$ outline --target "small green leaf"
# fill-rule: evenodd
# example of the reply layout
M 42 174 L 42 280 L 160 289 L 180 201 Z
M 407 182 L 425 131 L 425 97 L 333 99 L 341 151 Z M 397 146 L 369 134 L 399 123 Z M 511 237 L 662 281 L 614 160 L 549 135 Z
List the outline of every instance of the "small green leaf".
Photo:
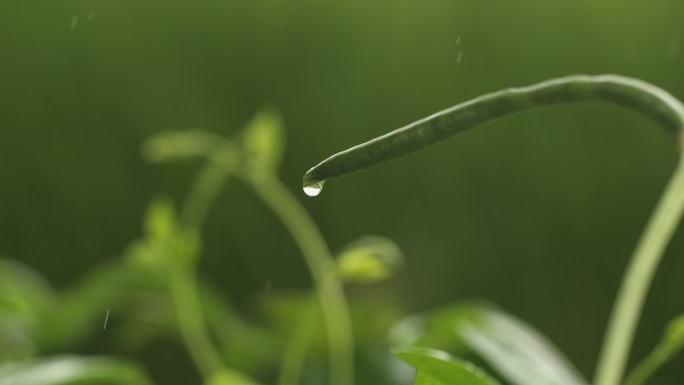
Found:
M 438 350 L 412 347 L 393 349 L 394 354 L 417 369 L 413 385 L 495 385 L 500 383 L 470 362 L 464 361 L 451 357 L 448 353 Z
M 143 144 L 142 152 L 144 157 L 150 162 L 157 163 L 164 163 L 196 157 L 202 157 L 207 156 L 212 153 L 215 149 L 222 145 L 224 140 L 219 136 L 210 132 L 198 129 L 189 129 L 184 131 L 172 130 L 168 130 L 159 132 L 148 138 Z
M 0 258 L 0 315 L 4 312 L 10 312 L 15 313 L 28 320 L 38 318 L 53 305 L 56 299 L 56 294 L 48 282 L 37 272 L 30 267 L 18 261 L 10 259 Z
M 164 251 L 154 245 L 153 243 L 146 239 L 140 239 L 129 244 L 124 253 L 124 257 L 127 263 L 133 268 L 154 271 L 158 273 L 162 271 L 164 256 Z
M 503 377 L 511 383 L 518 385 L 586 385 L 587 382 L 560 352 L 542 335 L 521 321 L 495 308 L 481 304 L 459 304 L 440 309 L 421 317 L 412 317 L 399 324 L 393 332 L 395 339 L 401 339 L 403 343 L 411 343 L 421 346 L 432 346 L 436 344 L 441 347 L 455 350 L 460 354 L 473 353 L 483 359 Z
M 244 132 L 243 146 L 247 158 L 254 166 L 268 170 L 273 171 L 277 170 L 283 154 L 285 137 L 283 128 L 282 119 L 279 113 L 273 109 L 268 108 L 260 110 L 256 115 L 247 125 Z
M 154 198 L 148 209 L 144 221 L 144 227 L 146 231 L 146 237 L 131 244 L 126 253 L 126 257 L 132 265 L 143 266 L 148 266 L 158 269 L 162 269 L 169 263 L 180 263 L 187 264 L 195 262 L 201 252 L 201 238 L 199 232 L 195 229 L 186 229 L 181 225 L 174 205 L 168 198 Z
M 200 294 L 202 298 L 203 309 L 205 313 L 204 317 L 211 332 L 215 336 L 218 347 L 222 352 L 228 366 L 238 368 L 249 373 L 262 372 L 271 368 L 282 359 L 281 351 L 283 339 L 274 332 L 254 322 L 249 322 L 241 317 L 233 307 L 228 305 L 230 301 L 214 288 L 207 285 L 202 285 Z
M 684 314 L 673 320 L 669 323 L 661 340 L 647 357 L 638 365 L 634 369 L 628 376 L 624 385 L 642 385 L 660 368 L 677 355 L 684 346 Z
M 35 335 L 41 321 L 51 314 L 56 307 L 57 296 L 49 284 L 40 274 L 21 262 L 10 259 L 0 258 L 0 362 L 27 358 L 37 353 L 38 347 L 35 339 Z
M 403 262 L 404 256 L 398 246 L 391 240 L 387 238 L 376 236 L 365 236 L 349 244 L 338 256 L 337 260 L 338 270 L 342 278 L 349 282 L 364 283 L 369 283 L 378 282 L 390 278 Z
M 99 384 L 114 385 L 148 385 L 153 384 L 138 367 L 126 361 L 111 358 L 97 357 L 60 356 L 26 362 L 0 365 L 0 385 L 73 385 L 82 384 L 95 385 Z
M 170 240 L 176 235 L 177 229 L 177 218 L 175 208 L 173 202 L 169 199 L 165 197 L 158 197 L 153 200 L 148 207 L 145 219 L 145 228 L 147 235 L 151 238 L 166 241 Z
M 542 335 L 521 321 L 503 312 L 491 308 L 481 307 L 473 310 L 476 315 L 470 322 L 465 322 L 458 332 L 471 348 L 486 359 L 503 375 L 512 382 L 521 385 L 583 385 L 587 383 L 553 345 Z
M 109 263 L 104 263 L 92 270 L 77 282 L 64 290 L 55 309 L 40 320 L 36 330 L 35 336 L 41 347 L 49 351 L 62 350 L 77 346 L 97 333 L 102 333 L 105 319 L 108 318 L 108 329 L 118 325 L 119 314 L 125 314 L 125 318 L 134 317 L 136 312 L 129 307 L 151 293 L 160 291 L 154 285 L 158 286 L 149 270 L 133 269 L 124 265 L 119 259 Z M 145 311 L 152 312 L 153 306 L 145 306 Z M 108 310 L 112 314 L 107 317 Z
M 663 342 L 672 347 L 672 351 L 676 352 L 680 350 L 684 345 L 684 315 L 680 315 L 680 316 L 671 321 L 668 325 L 665 332 L 664 340 Z
M 259 385 L 259 383 L 249 377 L 245 374 L 241 372 L 224 368 L 218 372 L 211 376 L 209 380 L 205 382 L 205 385 Z

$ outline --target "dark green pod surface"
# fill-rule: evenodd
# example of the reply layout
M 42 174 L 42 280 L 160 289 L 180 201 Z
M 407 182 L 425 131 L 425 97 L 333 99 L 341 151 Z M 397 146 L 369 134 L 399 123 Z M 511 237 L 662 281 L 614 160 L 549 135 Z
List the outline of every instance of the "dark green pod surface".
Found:
M 620 105 L 642 113 L 656 121 L 679 142 L 680 133 L 684 125 L 684 107 L 680 101 L 664 90 L 654 85 L 637 79 L 616 75 L 575 75 L 546 81 L 526 87 L 511 88 L 484 95 L 439 112 L 381 136 L 338 153 L 326 159 L 308 171 L 304 176 L 303 181 L 305 192 L 309 195 L 317 195 L 325 180 L 365 169 L 407 154 L 457 134 L 508 115 L 537 107 L 571 102 L 602 101 Z

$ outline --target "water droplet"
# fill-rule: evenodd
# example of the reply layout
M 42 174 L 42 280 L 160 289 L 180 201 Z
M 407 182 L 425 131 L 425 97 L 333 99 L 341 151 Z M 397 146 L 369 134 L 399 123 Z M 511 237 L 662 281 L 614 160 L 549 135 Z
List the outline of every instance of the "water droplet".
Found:
M 304 189 L 305 194 L 312 197 L 319 195 L 323 188 L 325 181 L 321 181 L 308 185 L 304 186 L 303 191 Z

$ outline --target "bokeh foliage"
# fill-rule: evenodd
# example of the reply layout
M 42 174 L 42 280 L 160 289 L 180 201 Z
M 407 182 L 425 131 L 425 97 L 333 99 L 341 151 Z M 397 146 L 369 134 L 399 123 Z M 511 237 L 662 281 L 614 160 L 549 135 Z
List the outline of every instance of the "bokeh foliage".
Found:
M 680 20 L 684 7 L 680 1 L 544 0 L 331 2 L 270 0 L 240 1 L 4 1 L 0 2 L 0 232 L 0 252 L 35 268 L 61 289 L 72 284 L 86 272 L 111 260 L 143 232 L 141 218 L 151 198 L 162 191 L 177 199 L 185 194 L 197 168 L 192 164 L 161 168 L 144 163 L 139 145 L 149 134 L 168 129 L 200 128 L 225 135 L 236 133 L 264 104 L 278 107 L 287 127 L 287 145 L 280 173 L 288 187 L 299 192 L 302 173 L 321 157 L 481 93 L 573 73 L 620 73 L 652 82 L 684 98 L 684 25 Z M 550 335 L 587 376 L 592 371 L 610 305 L 630 251 L 674 163 L 675 152 L 668 138 L 645 119 L 616 109 L 589 105 L 555 108 L 511 118 L 400 162 L 326 186 L 326 191 L 316 199 L 301 197 L 335 250 L 364 234 L 380 234 L 396 241 L 407 256 L 402 275 L 389 282 L 352 290 L 352 294 L 393 296 L 410 312 L 470 296 L 487 297 Z M 208 216 L 200 268 L 237 307 L 250 312 L 266 286 L 275 291 L 308 288 L 311 281 L 295 245 L 269 211 L 244 186 L 230 184 Z M 663 262 L 638 337 L 634 361 L 646 354 L 666 323 L 684 309 L 684 259 L 684 236 L 680 230 Z M 154 370 L 183 355 L 182 349 L 161 344 L 140 353 Z M 117 352 L 116 345 L 105 339 L 82 342 L 82 351 Z M 683 378 L 682 365 L 672 365 L 661 378 Z M 192 372 L 190 367 L 177 366 L 179 373 Z

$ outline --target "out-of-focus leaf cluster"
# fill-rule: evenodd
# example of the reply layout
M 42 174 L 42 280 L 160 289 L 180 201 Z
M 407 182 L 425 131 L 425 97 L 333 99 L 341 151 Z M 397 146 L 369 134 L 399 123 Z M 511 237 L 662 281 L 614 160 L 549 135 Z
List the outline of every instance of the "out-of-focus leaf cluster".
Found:
M 284 134 L 280 115 L 274 109 L 266 109 L 256 114 L 241 133 L 230 139 L 202 130 L 164 131 L 154 135 L 144 143 L 143 154 L 150 162 L 161 163 L 198 159 L 205 163 L 182 206 L 178 207 L 169 197 L 159 197 L 152 200 L 143 218 L 143 235 L 126 246 L 120 257 L 98 266 L 71 286 L 57 291 L 30 267 L 9 259 L 0 259 L 0 372 L 17 384 L 66 384 L 79 383 L 146 384 L 151 383 L 140 369 L 126 361 L 107 357 L 62 356 L 52 354 L 86 346 L 93 339 L 106 339 L 120 351 L 135 353 L 158 341 L 182 341 L 173 289 L 175 271 L 197 276 L 201 317 L 226 366 L 206 379 L 206 385 L 245 385 L 273 379 L 293 338 L 301 338 L 296 332 L 306 325 L 306 371 L 301 379 L 305 383 L 318 383 L 321 375 L 327 371 L 327 336 L 324 330 L 320 306 L 314 294 L 299 290 L 262 292 L 258 296 L 257 306 L 249 311 L 239 310 L 198 271 L 202 252 L 201 224 L 206 213 L 229 177 L 249 173 L 255 178 L 276 173 L 284 151 Z M 349 244 L 338 254 L 337 274 L 350 283 L 372 283 L 390 278 L 401 264 L 403 255 L 397 245 L 388 239 L 376 236 L 363 238 Z M 383 299 L 358 297 L 351 300 L 351 313 L 354 325 L 354 337 L 358 349 L 385 357 L 389 351 L 385 333 L 402 313 L 391 303 Z M 379 367 L 368 366 L 363 370 L 379 379 L 387 379 L 381 362 Z
M 476 363 L 492 370 L 507 383 L 518 385 L 584 385 L 589 384 L 559 351 L 542 335 L 521 321 L 489 305 L 478 303 L 463 303 L 444 307 L 425 314 L 410 317 L 397 324 L 391 334 L 394 343 L 400 346 L 415 346 L 427 348 L 439 348 L 470 360 L 471 364 L 451 364 L 467 369 Z M 418 368 L 419 373 L 423 364 L 406 360 Z M 425 372 L 422 376 L 433 376 Z

